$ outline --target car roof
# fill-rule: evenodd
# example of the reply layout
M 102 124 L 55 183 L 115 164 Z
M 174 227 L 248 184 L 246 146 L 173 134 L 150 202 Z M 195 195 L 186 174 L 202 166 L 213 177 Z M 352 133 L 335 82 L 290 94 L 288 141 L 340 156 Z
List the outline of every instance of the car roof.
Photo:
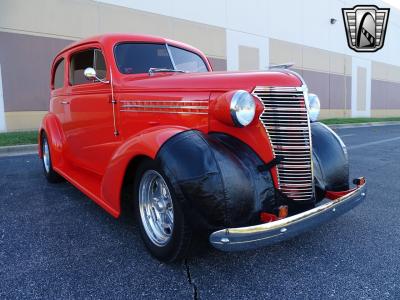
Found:
M 90 37 L 80 40 L 69 45 L 59 52 L 57 56 L 59 56 L 65 52 L 70 50 L 76 47 L 86 44 L 94 43 L 107 44 L 116 44 L 122 42 L 133 42 L 156 43 L 165 43 L 190 50 L 196 52 L 200 52 L 199 50 L 187 44 L 169 39 L 157 36 L 149 35 L 127 34 L 121 33 L 107 33 L 109 34 L 104 34 Z

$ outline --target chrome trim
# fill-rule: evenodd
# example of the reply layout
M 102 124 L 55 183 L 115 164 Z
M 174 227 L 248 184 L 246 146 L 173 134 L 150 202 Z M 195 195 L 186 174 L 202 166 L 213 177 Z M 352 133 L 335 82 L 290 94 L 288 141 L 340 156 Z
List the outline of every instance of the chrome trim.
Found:
M 262 123 L 261 119 L 262 113 L 259 118 L 259 119 L 265 130 L 267 136 L 270 143 L 271 148 L 273 155 L 273 157 L 276 157 L 276 154 L 273 146 L 271 143 L 271 137 L 269 132 L 263 121 Z M 280 182 L 279 173 L 277 169 L 277 167 L 275 167 L 277 180 L 277 187 L 279 190 L 280 186 Z M 263 101 L 259 96 L 254 93 L 254 89 L 252 92 L 252 95 L 258 99 L 262 104 L 263 102 Z M 265 110 L 265 107 L 263 103 L 264 109 L 263 113 Z M 267 88 L 273 88 L 271 87 L 264 87 Z
M 286 69 L 290 68 L 294 66 L 294 63 L 293 62 L 289 62 L 287 63 L 272 65 L 269 66 L 269 69 Z
M 43 163 L 45 170 L 47 174 L 50 172 L 51 161 L 50 160 L 50 152 L 48 142 L 46 137 L 44 137 L 43 140 L 42 147 L 43 159 Z
M 195 112 L 189 111 L 185 112 L 165 111 L 140 110 L 119 110 L 122 112 L 140 113 L 159 113 L 176 114 L 191 114 L 206 115 L 209 113 L 207 112 Z
M 120 107 L 125 108 L 169 108 L 188 109 L 208 109 L 208 106 L 181 106 L 163 105 L 139 105 L 133 104 L 135 105 L 126 104 L 128 105 L 123 105 Z
M 208 114 L 208 110 L 209 108 L 207 100 L 161 100 L 158 99 L 154 100 L 120 100 L 121 103 L 125 103 L 121 107 L 120 111 L 123 112 L 156 113 L 179 114 Z
M 303 77 L 298 73 L 292 70 L 288 69 L 280 69 L 280 72 L 288 74 L 291 74 L 295 76 L 302 82 L 302 86 L 296 89 L 301 90 L 302 90 L 304 95 L 304 100 L 307 106 L 308 102 L 308 87 Z M 309 129 L 309 133 L 310 153 L 311 168 L 312 178 L 312 184 L 313 194 L 315 195 L 314 177 L 313 158 L 313 149 L 312 145 L 311 128 L 311 124 L 309 116 L 309 110 L 308 106 L 306 110 L 307 112 L 307 120 Z
M 156 73 L 166 72 L 177 73 L 186 73 L 186 71 L 176 69 L 160 68 L 150 68 L 148 71 L 148 75 L 151 76 L 152 76 Z
M 279 126 L 267 126 L 268 129 L 276 130 L 280 130 L 282 129 L 292 131 L 297 131 L 300 129 L 291 127 Z
M 98 77 L 95 69 L 91 67 L 87 67 L 84 71 L 84 75 L 87 80 L 96 80 L 103 83 L 107 84 L 111 82 L 110 81 L 102 79 Z
M 279 184 L 291 175 L 297 176 L 298 183 L 308 183 L 310 197 L 306 198 L 300 191 L 297 198 L 293 191 L 286 193 L 286 194 L 294 200 L 310 200 L 314 193 L 312 158 L 312 146 L 310 122 L 306 99 L 308 91 L 308 87 L 304 84 L 300 87 L 279 87 L 257 86 L 252 92 L 264 105 L 264 110 L 259 119 L 264 126 L 271 143 L 274 152 L 274 156 L 281 155 L 288 160 L 277 166 L 279 187 L 285 194 L 286 186 Z M 296 165 L 300 166 L 297 168 L 293 167 Z
M 300 150 L 309 149 L 309 146 L 290 146 L 287 145 L 283 146 L 279 146 L 278 148 L 278 145 L 276 151 L 285 150 L 290 150 L 288 149 Z
M 288 165 L 286 161 L 285 163 L 280 165 L 283 167 L 293 168 L 296 169 L 305 167 L 309 167 L 310 165 L 311 164 L 306 164 L 300 165 L 302 164 L 298 165 L 300 164 L 292 165 Z
M 284 108 L 284 109 L 277 107 L 278 108 L 274 107 L 272 107 L 268 109 L 272 110 L 277 111 L 299 111 L 303 112 L 303 108 Z
M 171 60 L 172 64 L 174 69 L 176 69 L 176 66 L 174 58 L 173 58 L 171 50 L 168 44 L 166 42 L 165 46 L 166 44 L 167 51 Z
M 282 86 L 284 87 L 274 86 L 257 86 L 258 88 L 271 91 L 300 91 L 301 87 L 288 87 Z M 283 70 L 278 70 L 281 72 L 283 72 Z M 305 83 L 302 80 L 303 84 Z
M 366 196 L 366 185 L 365 183 L 348 194 L 339 198 L 306 211 L 283 219 L 268 223 L 253 226 L 237 228 L 227 228 L 212 233 L 209 237 L 210 243 L 216 248 L 223 251 L 238 251 L 254 249 L 277 243 L 290 238 L 339 216 L 350 210 L 362 202 Z
M 138 197 L 140 218 L 146 234 L 151 241 L 153 243 L 157 246 L 162 247 L 166 245 L 170 240 L 172 236 L 174 228 L 174 210 L 172 198 L 168 187 L 162 175 L 156 171 L 150 169 L 145 172 L 142 177 L 139 184 L 139 193 Z
M 131 99 L 133 100 L 127 99 L 123 100 L 118 101 L 123 103 L 130 102 L 157 102 L 174 103 L 197 103 L 199 102 L 204 103 L 208 103 L 208 100 L 163 100 L 159 99 L 151 100 Z
M 254 99 L 251 97 L 253 104 L 254 109 L 253 116 L 252 120 L 247 124 L 243 124 L 238 120 L 236 106 L 241 95 L 246 94 L 250 94 L 246 91 L 242 90 L 237 90 L 233 95 L 231 99 L 230 106 L 230 113 L 232 120 L 236 127 L 244 127 L 248 125 L 254 120 L 255 110 L 255 106 Z
M 244 127 L 238 120 L 236 113 L 236 111 L 235 107 L 237 103 L 238 100 L 237 91 L 233 96 L 230 103 L 230 112 L 231 118 L 233 122 L 236 127 Z

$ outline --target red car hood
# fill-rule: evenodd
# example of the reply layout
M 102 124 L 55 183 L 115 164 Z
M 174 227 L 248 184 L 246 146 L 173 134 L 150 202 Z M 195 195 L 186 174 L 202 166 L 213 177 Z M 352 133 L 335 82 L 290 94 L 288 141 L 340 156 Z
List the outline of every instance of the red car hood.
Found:
M 276 71 L 259 71 L 255 72 L 219 72 L 197 73 L 157 73 L 151 76 L 147 75 L 127 75 L 121 78 L 121 80 L 115 84 L 117 89 L 121 91 L 137 90 L 144 91 L 158 91 L 162 90 L 175 91 L 225 91 L 237 89 L 252 91 L 257 86 L 289 86 L 287 87 L 301 86 L 302 82 L 298 77 L 291 73 Z

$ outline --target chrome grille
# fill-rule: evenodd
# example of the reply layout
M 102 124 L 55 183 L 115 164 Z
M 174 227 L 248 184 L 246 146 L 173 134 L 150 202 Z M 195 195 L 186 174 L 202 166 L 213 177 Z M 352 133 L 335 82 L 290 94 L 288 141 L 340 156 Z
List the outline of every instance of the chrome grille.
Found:
M 256 87 L 253 93 L 264 103 L 264 110 L 260 118 L 270 139 L 275 156 L 281 156 L 284 160 L 277 166 L 278 176 L 278 180 L 281 191 L 293 200 L 309 200 L 313 195 L 312 152 L 310 128 L 307 109 L 305 103 L 303 89 L 294 87 Z

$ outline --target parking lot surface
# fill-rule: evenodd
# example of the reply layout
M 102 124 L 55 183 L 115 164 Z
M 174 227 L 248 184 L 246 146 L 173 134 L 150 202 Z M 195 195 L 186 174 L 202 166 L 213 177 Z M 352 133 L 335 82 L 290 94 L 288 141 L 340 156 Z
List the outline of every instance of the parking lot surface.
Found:
M 367 200 L 353 210 L 333 221 L 288 241 L 259 250 L 237 253 L 222 253 L 201 242 L 187 261 L 180 263 L 164 264 L 152 258 L 147 252 L 140 238 L 138 228 L 131 218 L 114 219 L 93 202 L 67 182 L 55 185 L 47 183 L 43 176 L 39 159 L 33 155 L 0 158 L 0 298 L 47 298 L 54 299 L 83 298 L 216 299 L 232 298 L 245 299 L 323 299 L 327 298 L 384 299 L 400 299 L 400 126 L 386 126 L 340 129 L 336 130 L 348 147 L 350 162 L 351 178 L 366 176 L 368 185 Z

